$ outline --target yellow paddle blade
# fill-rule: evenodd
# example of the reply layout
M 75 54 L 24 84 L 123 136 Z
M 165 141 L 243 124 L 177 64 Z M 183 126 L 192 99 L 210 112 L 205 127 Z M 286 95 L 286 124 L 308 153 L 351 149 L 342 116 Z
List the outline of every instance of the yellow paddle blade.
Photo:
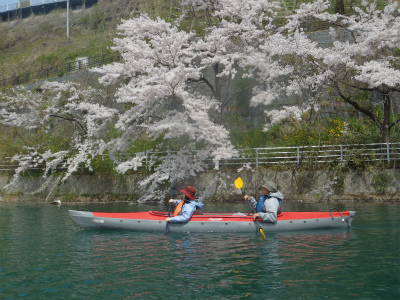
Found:
M 243 185 L 243 182 L 241 178 L 239 176 L 234 182 L 236 188 L 238 189 L 242 189 Z
M 267 238 L 266 237 L 262 228 L 259 228 L 259 230 L 263 239 Z

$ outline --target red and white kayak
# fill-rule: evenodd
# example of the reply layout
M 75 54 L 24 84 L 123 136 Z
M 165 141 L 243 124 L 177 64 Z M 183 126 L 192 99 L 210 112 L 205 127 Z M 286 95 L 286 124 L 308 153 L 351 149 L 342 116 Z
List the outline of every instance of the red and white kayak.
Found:
M 155 231 L 165 232 L 166 228 L 166 223 L 165 219 L 169 213 L 156 211 L 140 212 L 114 213 L 106 212 L 93 212 L 78 210 L 69 210 L 70 215 L 77 224 L 85 228 L 100 229 L 111 229 L 154 232 Z M 270 223 L 264 222 L 258 219 L 258 223 L 265 232 L 274 232 L 300 230 L 310 230 L 332 228 L 343 228 L 350 227 L 356 211 L 345 211 L 341 212 L 335 208 L 331 208 L 329 212 L 284 212 L 278 216 L 277 223 Z M 168 228 L 169 232 L 253 232 L 258 230 L 251 214 L 233 213 L 210 213 L 206 212 L 201 214 L 192 216 L 191 220 L 186 223 L 169 223 Z

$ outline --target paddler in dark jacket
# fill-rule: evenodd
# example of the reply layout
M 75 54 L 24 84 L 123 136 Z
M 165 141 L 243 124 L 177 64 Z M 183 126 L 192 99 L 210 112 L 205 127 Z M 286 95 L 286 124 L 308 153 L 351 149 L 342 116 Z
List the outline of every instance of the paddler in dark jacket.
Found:
M 277 188 L 276 184 L 271 181 L 267 181 L 262 187 L 262 192 L 263 194 L 257 202 L 252 196 L 246 195 L 244 197 L 246 201 L 250 201 L 250 203 L 255 210 L 257 212 L 253 214 L 254 219 L 258 217 L 262 219 L 263 221 L 273 223 L 277 222 L 277 216 L 281 211 L 282 202 L 284 198 L 281 192 Z
M 192 186 L 187 186 L 181 190 L 182 194 L 182 200 L 178 200 L 170 199 L 168 203 L 173 203 L 176 207 L 173 218 L 167 217 L 166 219 L 167 223 L 169 221 L 175 223 L 181 223 L 188 222 L 195 213 L 197 213 L 197 210 L 203 208 L 204 204 L 197 199 L 195 195 L 196 191 Z

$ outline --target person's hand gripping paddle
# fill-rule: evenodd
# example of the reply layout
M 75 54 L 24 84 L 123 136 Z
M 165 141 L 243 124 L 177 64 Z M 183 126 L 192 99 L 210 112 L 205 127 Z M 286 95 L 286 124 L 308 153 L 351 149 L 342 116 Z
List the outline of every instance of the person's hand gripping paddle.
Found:
M 243 182 L 241 178 L 239 176 L 235 181 L 234 183 L 236 188 L 241 190 L 243 195 L 245 195 L 245 191 L 241 189 L 243 188 Z M 254 218 L 254 219 L 257 229 L 260 233 L 262 237 L 263 238 L 265 239 L 266 237 L 263 230 L 260 225 L 257 219 L 258 218 Z M 247 200 L 247 202 L 250 208 L 252 214 L 254 215 L 254 211 L 252 206 L 251 205 L 249 200 Z
M 174 198 L 173 197 L 174 192 L 176 183 L 176 181 L 173 181 L 171 184 L 171 197 L 170 199 Z M 169 227 L 168 229 L 169 223 L 170 222 L 166 222 L 165 235 L 169 234 L 168 233 Z M 169 203 L 168 219 L 170 217 L 171 209 L 171 203 Z

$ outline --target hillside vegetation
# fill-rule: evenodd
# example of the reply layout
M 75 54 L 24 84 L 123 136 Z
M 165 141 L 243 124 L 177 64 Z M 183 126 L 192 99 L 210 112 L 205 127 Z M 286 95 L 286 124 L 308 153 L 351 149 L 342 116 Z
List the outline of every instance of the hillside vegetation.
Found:
M 164 1 L 160 4 L 156 1 L 134 1 L 126 0 L 118 1 L 100 0 L 97 4 L 89 8 L 70 11 L 70 38 L 67 37 L 66 9 L 57 9 L 45 15 L 33 15 L 29 18 L 12 20 L 0 23 L 0 49 L 1 53 L 0 60 L 0 74 L 4 78 L 49 67 L 71 61 L 78 57 L 87 56 L 97 56 L 111 52 L 109 48 L 112 44 L 113 38 L 116 34 L 116 27 L 122 18 L 127 18 L 133 15 L 143 12 L 153 15 L 162 15 L 164 11 L 173 14 L 172 1 Z
M 86 56 L 93 57 L 111 52 L 110 47 L 116 34 L 116 27 L 120 20 L 146 13 L 154 17 L 160 17 L 171 22 L 182 14 L 181 7 L 178 0 L 100 0 L 94 6 L 85 9 L 71 10 L 70 15 L 70 38 L 67 37 L 66 9 L 56 9 L 45 15 L 34 15 L 24 19 L 19 18 L 0 23 L 0 79 L 6 78 L 68 62 L 73 61 L 78 57 Z M 193 11 L 182 24 L 191 30 L 201 31 L 202 21 L 206 16 Z M 281 0 L 282 9 L 281 13 L 282 17 L 292 13 L 295 4 L 297 8 L 302 2 L 311 2 L 307 0 Z M 361 0 L 332 0 L 332 11 L 337 10 L 336 3 L 343 2 L 345 11 L 350 13 Z M 377 5 L 382 5 L 388 1 L 380 0 Z
M 110 47 L 116 34 L 116 27 L 121 19 L 137 16 L 144 12 L 153 17 L 160 16 L 163 20 L 172 21 L 180 16 L 182 12 L 179 5 L 179 1 L 113 0 L 100 0 L 97 5 L 89 8 L 71 11 L 71 17 L 70 38 L 66 34 L 66 9 L 55 10 L 46 15 L 40 15 L 0 23 L 0 74 L 4 78 L 33 71 L 74 60 L 78 57 L 87 56 L 92 57 L 111 52 Z M 231 132 L 232 142 L 236 145 L 242 147 L 287 146 L 333 144 L 369 143 L 380 142 L 380 133 L 373 123 L 356 112 L 348 112 L 343 104 L 338 101 L 332 104 L 326 101 L 326 113 L 316 116 L 305 114 L 302 123 L 287 119 L 283 124 L 272 126 L 268 132 L 264 132 L 261 127 L 246 126 L 243 121 L 244 116 L 248 114 L 248 104 L 251 94 L 240 94 L 223 117 L 222 122 Z M 0 156 L 11 156 L 24 146 L 36 144 L 54 144 L 61 149 L 68 143 L 68 137 L 73 134 L 68 132 L 68 128 L 52 137 L 40 132 L 32 132 L 14 128 L 4 127 L 0 139 Z M 191 12 L 182 24 L 189 30 L 202 31 L 202 22 L 207 16 L 203 14 Z M 291 13 L 294 1 L 282 1 L 282 16 Z M 344 1 L 346 11 L 350 11 L 361 1 Z M 398 127 L 393 130 L 392 141 L 400 141 L 400 131 Z M 379 1 L 380 5 L 388 1 Z M 258 110 L 261 115 L 263 110 Z M 298 3 L 306 1 L 295 1 Z

